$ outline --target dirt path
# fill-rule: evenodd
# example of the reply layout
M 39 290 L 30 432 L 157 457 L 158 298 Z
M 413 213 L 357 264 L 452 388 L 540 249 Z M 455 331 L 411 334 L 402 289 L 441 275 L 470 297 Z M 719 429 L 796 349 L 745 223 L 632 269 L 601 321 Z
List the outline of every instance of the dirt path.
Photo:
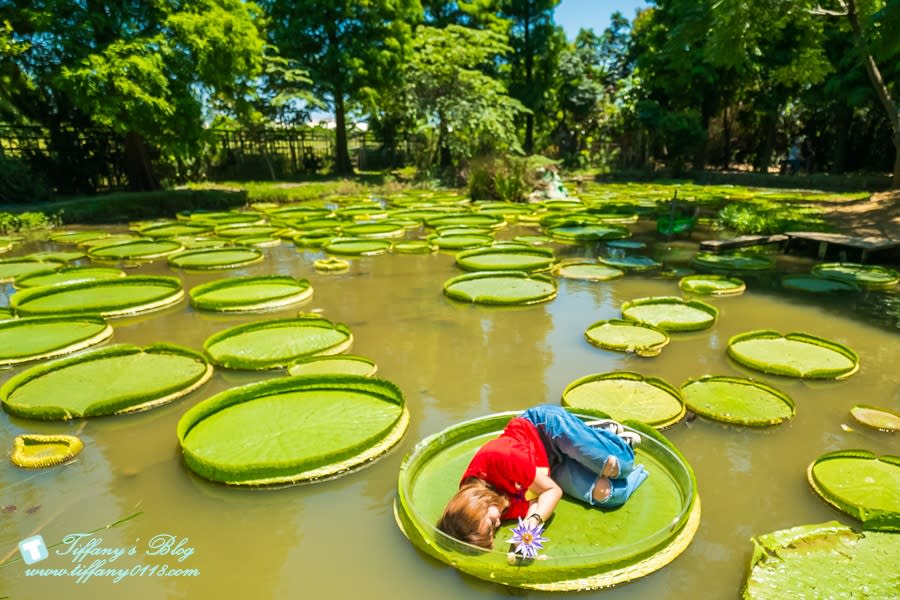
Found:
M 825 209 L 824 218 L 842 234 L 858 237 L 875 236 L 900 241 L 900 189 L 874 194 L 870 198 L 863 200 L 849 201 L 838 206 L 830 205 Z

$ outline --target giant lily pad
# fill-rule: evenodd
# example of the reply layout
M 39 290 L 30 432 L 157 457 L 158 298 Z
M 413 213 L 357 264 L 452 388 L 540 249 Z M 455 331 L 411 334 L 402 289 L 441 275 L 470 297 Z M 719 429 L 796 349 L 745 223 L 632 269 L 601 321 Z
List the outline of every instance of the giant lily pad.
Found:
M 861 521 L 865 528 L 900 532 L 900 456 L 877 456 L 865 450 L 841 450 L 827 453 L 812 462 L 807 469 L 807 478 L 816 493 L 837 509 Z
M 263 260 L 263 254 L 260 250 L 250 247 L 223 247 L 219 248 L 209 248 L 186 251 L 170 257 L 168 261 L 170 265 L 186 269 L 205 270 L 235 268 L 255 263 Z
M 557 294 L 557 285 L 552 278 L 538 274 L 532 274 L 516 271 L 488 271 L 471 273 L 449 279 L 444 284 L 444 293 L 449 297 L 457 300 L 483 304 L 507 305 L 520 304 L 532 304 L 552 300 Z
M 670 340 L 669 336 L 662 330 L 652 326 L 631 321 L 614 319 L 595 322 L 589 326 L 585 332 L 585 336 L 588 342 L 603 349 L 634 353 L 646 357 L 658 355 Z
M 897 567 L 900 562 L 900 536 L 888 532 L 868 531 L 858 533 L 834 520 L 823 524 L 799 526 L 762 535 L 752 539 L 754 547 L 749 574 L 742 597 L 746 600 L 767 600 L 775 598 L 896 598 L 900 582 Z
M 679 287 L 686 292 L 700 294 L 717 296 L 738 295 L 744 292 L 746 288 L 746 284 L 740 279 L 731 277 L 705 274 L 699 275 L 690 275 L 683 277 L 679 280 Z
M 813 293 L 846 293 L 859 292 L 860 288 L 855 283 L 840 280 L 809 275 L 785 275 L 781 280 L 781 287 L 792 290 Z
M 33 275 L 51 273 L 56 271 L 63 267 L 64 263 L 39 260 L 25 257 L 26 258 L 0 259 L 0 284 L 7 282 L 14 282 L 21 278 Z
M 814 276 L 833 279 L 855 284 L 866 289 L 881 290 L 893 288 L 900 280 L 900 273 L 893 269 L 877 265 L 866 265 L 854 263 L 823 263 L 814 266 L 811 271 Z
M 695 413 L 711 419 L 727 423 L 752 426 L 766 426 L 778 424 L 793 417 L 795 410 L 794 402 L 785 394 L 770 386 L 750 379 L 722 376 L 705 376 L 698 379 L 691 379 L 681 386 L 681 392 L 687 407 Z
M 718 254 L 711 252 L 698 252 L 693 259 L 694 264 L 699 267 L 722 270 L 749 271 L 769 270 L 775 268 L 775 259 L 769 256 L 753 254 Z
M 24 318 L 0 322 L 0 366 L 53 357 L 76 351 L 103 342 L 112 335 L 114 329 L 101 318 L 92 316 L 76 317 L 51 317 Z
M 313 289 L 307 279 L 300 280 L 287 276 L 252 276 L 217 280 L 196 286 L 190 290 L 191 304 L 200 309 L 226 312 L 259 310 L 277 308 L 304 301 L 313 296 Z
M 105 279 L 114 279 L 127 276 L 125 272 L 119 268 L 107 267 L 87 266 L 68 267 L 49 273 L 38 273 L 16 279 L 16 286 L 20 288 L 45 286 L 50 285 L 63 285 Z
M 440 561 L 476 578 L 512 587 L 552 591 L 582 590 L 608 587 L 644 576 L 665 566 L 689 545 L 699 524 L 700 504 L 693 472 L 683 457 L 667 439 L 643 424 L 629 421 L 625 423 L 628 428 L 641 434 L 645 440 L 637 449 L 637 461 L 645 465 L 650 476 L 624 506 L 614 510 L 593 509 L 565 496 L 560 502 L 546 532 L 549 541 L 539 559 L 526 565 L 510 564 L 506 556 L 507 545 L 502 543 L 506 527 L 497 534 L 498 542 L 492 550 L 486 550 L 451 538 L 434 527 L 448 500 L 458 488 L 459 479 L 477 448 L 498 435 L 515 413 L 499 413 L 461 423 L 434 434 L 419 442 L 401 464 L 394 508 L 395 519 L 405 536 L 419 549 Z
M 620 269 L 591 262 L 584 262 L 578 261 L 558 264 L 553 269 L 553 273 L 558 276 L 566 278 L 595 281 L 605 281 L 614 279 L 624 276 L 624 271 Z
M 577 219 L 573 220 L 561 219 L 546 228 L 546 234 L 558 240 L 578 242 L 628 238 L 631 234 L 625 226 L 602 222 L 598 219 L 585 221 Z
M 10 458 L 15 465 L 24 468 L 44 468 L 54 466 L 68 462 L 80 453 L 84 446 L 82 441 L 76 436 L 60 434 L 56 435 L 30 434 L 20 434 L 14 440 L 14 447 Z
M 553 250 L 519 244 L 498 244 L 496 245 L 476 248 L 459 252 L 456 256 L 456 264 L 463 269 L 469 271 L 490 271 L 505 270 L 530 272 L 546 269 L 552 266 L 555 261 Z
M 101 246 L 92 248 L 87 252 L 92 259 L 109 261 L 116 260 L 149 260 L 169 256 L 183 250 L 183 246 L 179 242 L 172 240 L 142 240 L 138 239 L 115 244 Z
M 851 416 L 858 422 L 877 430 L 889 432 L 893 432 L 900 431 L 900 414 L 890 410 L 866 405 L 856 405 L 850 409 Z
M 850 348 L 834 342 L 803 333 L 791 333 L 784 335 L 772 330 L 757 330 L 736 335 L 729 340 L 727 353 L 730 357 L 744 366 L 768 373 L 793 377 L 816 379 L 840 379 L 848 377 L 859 369 L 859 357 Z
M 288 368 L 288 373 L 293 376 L 302 375 L 320 375 L 324 374 L 343 375 L 356 375 L 369 377 L 374 376 L 377 371 L 377 365 L 371 360 L 365 357 L 350 355 L 331 355 L 329 356 L 318 356 L 301 359 L 291 364 Z
M 663 380 L 630 372 L 612 372 L 585 376 L 570 383 L 563 391 L 562 401 L 563 405 L 577 411 L 595 415 L 608 416 L 616 420 L 633 419 L 657 428 L 664 428 L 678 422 L 686 413 L 684 402 L 679 391 Z
M 342 226 L 342 233 L 349 237 L 376 238 L 399 238 L 404 236 L 406 231 L 405 226 L 401 223 L 390 221 L 383 221 L 379 222 L 357 223 Z
M 253 486 L 274 485 L 332 477 L 364 465 L 386 452 L 401 439 L 408 426 L 409 416 L 402 393 L 394 384 L 384 380 L 352 375 L 308 375 L 274 379 L 231 389 L 208 398 L 190 409 L 179 421 L 177 432 L 186 463 L 191 470 L 207 479 L 233 485 Z
M 685 300 L 681 298 L 672 296 L 660 296 L 634 299 L 623 303 L 621 310 L 625 319 L 648 324 L 667 331 L 692 331 L 708 328 L 714 324 L 718 316 L 718 311 L 715 307 L 697 300 Z
M 494 240 L 493 236 L 488 234 L 468 233 L 442 234 L 428 237 L 430 243 L 442 250 L 464 250 L 477 248 L 491 245 Z
M 332 254 L 345 255 L 368 256 L 384 254 L 391 249 L 392 243 L 390 240 L 374 238 L 356 237 L 343 237 L 331 239 L 323 245 L 323 249 Z
M 152 276 L 128 276 L 114 279 L 88 281 L 59 286 L 30 288 L 14 293 L 11 298 L 11 306 L 19 315 L 48 315 L 57 313 L 74 314 L 91 313 L 106 317 L 116 317 L 151 311 L 171 305 L 179 301 L 184 295 L 180 280 L 174 277 Z
M 344 324 L 336 324 L 322 318 L 304 317 L 259 321 L 241 325 L 218 332 L 206 340 L 204 347 L 214 364 L 233 369 L 258 370 L 282 368 L 301 358 L 312 356 L 340 354 L 352 345 L 353 337 L 349 329 Z
M 636 271 L 642 271 L 656 269 L 662 266 L 663 264 L 647 256 L 633 255 L 635 256 L 607 257 L 598 257 L 597 260 L 602 264 L 611 267 Z
M 58 420 L 134 412 L 148 409 L 169 402 L 190 392 L 206 382 L 212 374 L 212 368 L 202 355 L 189 349 L 167 344 L 156 344 L 142 348 L 126 344 L 119 344 L 35 366 L 12 377 L 0 389 L 0 399 L 7 413 L 22 417 L 47 420 Z
M 207 234 L 213 230 L 213 225 L 209 224 L 177 221 L 172 221 L 168 222 L 155 223 L 140 227 L 137 231 L 144 236 L 154 238 L 164 238 L 184 236 L 197 236 Z

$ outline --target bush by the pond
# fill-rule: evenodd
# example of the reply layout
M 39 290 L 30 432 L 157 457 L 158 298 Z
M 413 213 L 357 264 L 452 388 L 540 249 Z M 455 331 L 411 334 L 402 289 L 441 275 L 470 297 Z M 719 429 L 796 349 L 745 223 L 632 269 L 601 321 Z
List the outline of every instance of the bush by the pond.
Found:
M 7 158 L 0 154 L 0 204 L 19 204 L 46 200 L 51 194 L 51 188 L 41 176 L 34 172 L 27 161 L 17 159 Z
M 54 215 L 49 216 L 41 212 L 26 212 L 15 214 L 7 212 L 0 212 L 0 234 L 14 233 L 46 228 L 55 226 L 58 220 Z
M 183 189 L 136 193 L 126 192 L 76 198 L 60 203 L 48 205 L 47 210 L 58 215 L 59 220 L 63 223 L 97 224 L 126 222 L 136 220 L 166 217 L 175 217 L 178 212 L 206 210 L 215 211 L 238 208 L 247 205 L 247 190 L 201 189 Z

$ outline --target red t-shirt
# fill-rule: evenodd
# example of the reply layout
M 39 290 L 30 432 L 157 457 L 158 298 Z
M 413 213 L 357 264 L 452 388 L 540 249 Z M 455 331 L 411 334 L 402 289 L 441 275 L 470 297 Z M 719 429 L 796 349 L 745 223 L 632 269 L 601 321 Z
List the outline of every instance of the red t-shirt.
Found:
M 536 467 L 549 467 L 546 451 L 536 428 L 530 421 L 520 417 L 514 417 L 508 424 L 501 435 L 483 445 L 475 454 L 462 478 L 475 477 L 489 483 L 509 498 L 510 504 L 501 516 L 505 519 L 513 519 L 526 516 L 530 503 L 525 497 L 526 492 L 535 479 Z

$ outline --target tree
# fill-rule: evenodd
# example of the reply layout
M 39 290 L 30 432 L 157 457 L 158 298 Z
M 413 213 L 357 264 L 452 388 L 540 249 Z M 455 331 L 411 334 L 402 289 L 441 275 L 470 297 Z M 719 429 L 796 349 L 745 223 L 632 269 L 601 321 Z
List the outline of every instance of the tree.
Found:
M 354 171 L 348 153 L 347 118 L 348 108 L 354 106 L 373 109 L 378 89 L 397 85 L 402 63 L 409 49 L 412 26 L 422 18 L 422 9 L 418 0 L 307 0 L 303 2 L 284 2 L 273 0 L 262 0 L 271 18 L 271 38 L 285 56 L 294 60 L 310 74 L 315 95 L 334 109 L 336 138 L 334 171 L 339 174 L 350 174 Z
M 20 83 L 7 97 L 14 102 L 24 118 L 48 126 L 58 151 L 65 151 L 73 129 L 97 125 L 122 137 L 125 145 L 127 182 L 132 189 L 154 189 L 160 186 L 150 155 L 155 151 L 179 157 L 200 143 L 204 103 L 211 97 L 223 102 L 235 97 L 260 70 L 265 43 L 260 31 L 262 15 L 255 4 L 241 0 L 201 0 L 191 3 L 88 0 L 85 4 L 50 0 L 39 5 L 19 0 L 0 4 L 4 14 L 12 7 L 10 22 L 16 38 L 28 44 L 28 50 L 14 58 L 13 72 Z

